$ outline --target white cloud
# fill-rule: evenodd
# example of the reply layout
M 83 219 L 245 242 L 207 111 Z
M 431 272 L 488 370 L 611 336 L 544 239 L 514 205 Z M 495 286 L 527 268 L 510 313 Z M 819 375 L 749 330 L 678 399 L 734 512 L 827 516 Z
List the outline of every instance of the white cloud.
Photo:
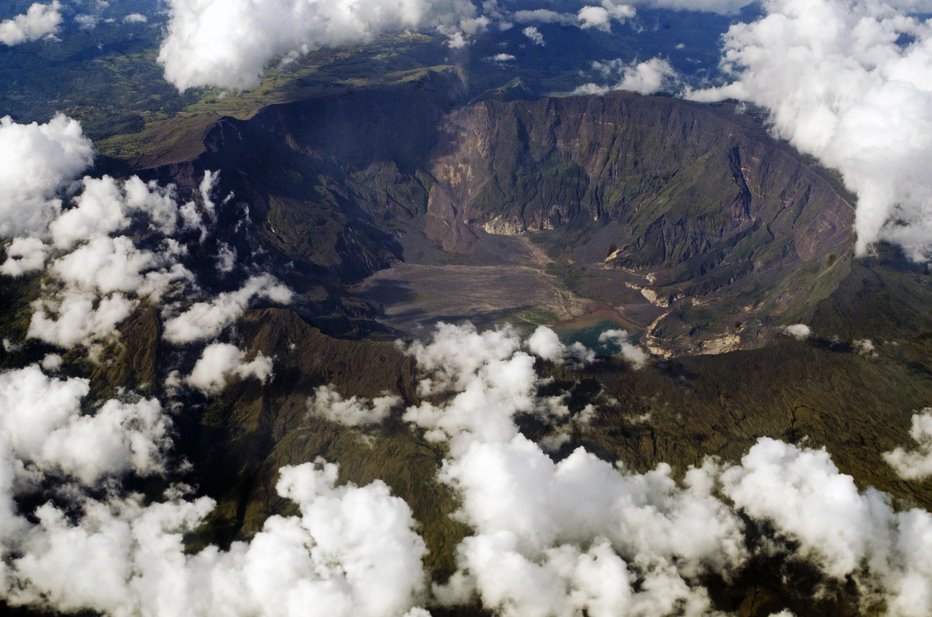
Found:
M 868 551 L 873 537 L 883 537 L 888 507 L 879 494 L 873 491 L 861 496 L 850 476 L 839 474 L 824 450 L 800 450 L 793 446 L 771 439 L 763 439 L 742 458 L 742 465 L 724 472 L 723 478 L 726 492 L 735 503 L 755 518 L 773 520 L 778 527 L 802 542 L 799 549 L 800 556 L 816 559 L 831 576 L 842 578 L 855 571 Z
M 131 215 L 138 212 L 144 215 L 150 228 L 162 234 L 171 235 L 176 229 L 179 208 L 175 200 L 174 187 L 161 187 L 154 182 L 145 183 L 134 175 L 123 183 L 107 175 L 100 178 L 85 177 L 82 182 L 81 191 L 76 197 L 74 206 L 65 210 L 49 224 L 49 231 L 56 247 L 67 250 L 81 242 L 90 240 L 122 230 L 129 225 Z
M 414 607 L 424 590 L 423 556 L 426 551 L 407 504 L 392 495 L 381 480 L 360 488 L 351 484 L 336 487 L 337 467 L 319 462 L 281 468 L 276 490 L 279 496 L 298 504 L 299 516 L 271 516 L 250 542 L 234 542 L 227 551 L 211 546 L 195 554 L 186 553 L 182 535 L 196 530 L 215 504 L 207 497 L 188 502 L 178 497 L 146 505 L 138 496 L 101 502 L 86 498 L 81 504 L 82 515 L 75 522 L 50 503 L 36 509 L 37 523 L 21 531 L 16 555 L 7 566 L 5 586 L 10 603 L 52 606 L 63 611 L 89 610 L 115 616 L 140 614 L 245 617 L 398 617 Z
M 527 26 L 522 31 L 525 37 L 529 39 L 532 44 L 539 46 L 545 46 L 545 40 L 543 34 L 539 31 L 537 27 L 533 26 Z
M 611 20 L 608 12 L 605 8 L 596 6 L 586 6 L 578 11 L 578 18 L 582 29 L 596 28 L 607 32 L 611 32 Z
M 560 12 L 545 8 L 517 10 L 509 16 L 516 22 L 523 24 L 555 24 L 565 26 L 573 26 L 585 29 L 596 28 L 610 33 L 612 21 L 622 23 L 636 15 L 636 10 L 628 4 L 618 3 L 608 0 L 602 0 L 600 5 L 585 5 L 576 12 Z M 543 37 L 535 26 L 531 26 L 524 29 L 524 34 L 537 45 L 542 45 Z
M 514 55 L 505 53 L 499 53 L 491 57 L 492 61 L 499 63 L 507 63 L 515 61 L 516 59 Z
M 143 475 L 159 474 L 163 470 L 169 422 L 156 399 L 128 403 L 110 400 L 91 415 L 82 415 L 81 401 L 88 395 L 89 381 L 81 379 L 60 380 L 47 378 L 35 364 L 20 370 L 0 373 L 0 449 L 7 450 L 26 465 L 26 473 L 33 465 L 39 472 L 56 471 L 73 476 L 86 485 L 93 485 L 103 477 L 122 474 L 131 471 Z
M 469 45 L 469 41 L 463 33 L 457 30 L 448 33 L 448 39 L 445 44 L 452 49 L 463 49 Z
M 10 19 L 0 22 L 0 44 L 12 46 L 42 38 L 57 33 L 61 22 L 61 16 L 60 12 L 61 6 L 57 0 L 48 4 L 34 3 L 27 9 L 25 14 L 18 15 Z
M 643 475 L 624 473 L 581 449 L 556 464 L 539 447 L 520 435 L 507 443 L 475 443 L 465 454 L 445 463 L 441 479 L 457 490 L 463 500 L 462 518 L 475 530 L 458 548 L 459 572 L 439 594 L 462 602 L 474 586 L 485 607 L 519 617 L 538 615 L 633 615 L 707 614 L 711 607 L 706 590 L 687 581 L 692 577 L 711 569 L 725 574 L 745 559 L 741 520 L 711 493 L 715 485 L 710 470 L 691 470 L 683 487 L 672 480 L 668 466 Z
M 187 551 L 183 536 L 197 530 L 215 505 L 209 498 L 187 500 L 182 487 L 171 487 L 162 500 L 149 501 L 136 494 L 125 495 L 117 476 L 164 474 L 169 422 L 157 400 L 109 401 L 92 413 L 83 413 L 82 404 L 90 388 L 85 379 L 50 379 L 35 366 L 0 373 L 0 556 L 3 562 L 0 595 L 11 606 L 25 605 L 65 612 L 90 611 L 117 617 L 127 615 L 261 617 L 289 617 L 299 614 L 314 617 L 392 617 L 425 615 L 415 607 L 426 591 L 422 560 L 426 550 L 408 506 L 379 481 L 360 488 L 352 483 L 337 487 L 338 467 L 320 461 L 281 469 L 276 493 L 298 505 L 298 516 L 271 516 L 250 542 L 234 542 L 226 551 L 212 545 L 194 554 Z M 28 510 L 40 482 L 70 502 L 66 510 L 52 501 Z M 104 482 L 105 491 L 94 498 L 84 489 Z
M 122 183 L 123 198 L 126 210 L 132 213 L 137 212 L 144 214 L 151 229 L 167 236 L 173 235 L 176 231 L 179 207 L 176 201 L 175 188 L 172 184 L 164 188 L 155 181 L 144 182 L 135 175 Z M 217 176 L 209 170 L 205 170 L 205 178 Z
M 0 238 L 31 234 L 41 231 L 58 213 L 61 203 L 54 198 L 56 192 L 72 180 L 93 162 L 93 145 L 83 134 L 79 123 L 63 115 L 57 115 L 46 124 L 15 124 L 10 117 L 0 118 Z
M 63 359 L 61 355 L 52 353 L 50 354 L 46 354 L 41 362 L 42 369 L 47 372 L 56 372 L 63 366 Z
M 260 352 L 249 362 L 245 361 L 246 352 L 231 344 L 215 343 L 206 347 L 197 361 L 191 373 L 185 380 L 188 385 L 208 394 L 216 394 L 222 391 L 233 378 L 246 379 L 250 377 L 254 377 L 264 384 L 272 377 L 273 360 Z
M 272 0 L 258 4 L 250 0 L 169 0 L 170 18 L 167 38 L 163 41 L 158 60 L 164 66 L 166 78 L 180 89 L 209 85 L 232 89 L 247 89 L 256 86 L 263 69 L 274 57 L 325 46 L 335 46 L 365 42 L 384 32 L 435 26 L 470 27 L 474 22 L 460 22 L 476 17 L 475 8 L 469 0 L 379 0 L 363 3 L 352 0 L 321 1 L 317 0 Z
M 100 178 L 84 177 L 83 182 L 83 189 L 76 199 L 76 206 L 62 212 L 49 226 L 55 245 L 63 249 L 68 249 L 80 242 L 106 235 L 124 229 L 130 222 L 124 203 L 123 195 L 117 182 L 108 176 Z
M 860 355 L 868 357 L 877 357 L 876 347 L 870 339 L 857 339 L 852 342 L 853 347 Z
M 0 274 L 14 277 L 42 269 L 50 260 L 42 295 L 35 301 L 28 336 L 63 347 L 86 346 L 114 335 L 117 325 L 128 317 L 144 298 L 156 303 L 168 292 L 193 281 L 194 275 L 179 262 L 188 252 L 172 235 L 177 231 L 179 213 L 197 209 L 194 201 L 179 208 L 173 186 L 163 187 L 134 176 L 123 182 L 106 176 L 73 182 L 75 176 L 93 162 L 93 149 L 77 122 L 59 114 L 47 124 L 20 125 L 7 118 L 0 119 L 0 237 L 16 235 L 6 249 L 6 259 L 0 266 Z M 219 174 L 207 171 L 200 187 L 201 206 L 212 221 L 217 205 L 210 199 Z M 130 236 L 114 236 L 134 223 L 144 223 L 150 233 L 145 240 L 152 246 L 162 237 L 157 248 L 141 249 Z M 271 283 L 252 293 L 280 301 L 291 296 L 283 287 Z M 75 194 L 65 209 L 57 195 Z M 203 236 L 207 232 L 198 213 L 198 224 Z
M 784 327 L 783 332 L 785 335 L 790 336 L 800 341 L 808 339 L 812 334 L 811 329 L 808 325 L 800 323 L 796 324 L 792 324 Z
M 372 399 L 359 398 L 355 396 L 345 399 L 331 386 L 324 385 L 316 388 L 314 393 L 307 401 L 307 409 L 311 415 L 344 425 L 353 427 L 379 424 L 389 416 L 391 409 L 399 405 L 402 401 L 400 397 L 388 394 Z
M 337 468 L 323 464 L 282 468 L 278 494 L 299 504 L 300 516 L 270 518 L 251 542 L 188 554 L 182 536 L 197 531 L 214 505 L 210 499 L 185 500 L 182 488 L 173 486 L 162 501 L 124 494 L 122 476 L 162 475 L 166 472 L 170 422 L 156 399 L 109 400 L 97 407 L 86 399 L 91 384 L 85 379 L 50 379 L 36 366 L 0 373 L 0 593 L 7 603 L 69 612 L 86 611 L 111 615 L 282 617 L 298 614 L 322 617 L 422 617 L 426 612 L 415 607 L 426 591 L 422 560 L 426 551 L 408 507 L 379 481 L 364 487 L 336 486 Z M 2 233 L 25 232 L 7 246 L 3 271 L 10 274 L 38 268 L 49 262 L 41 298 L 35 301 L 28 336 L 65 347 L 88 345 L 111 336 L 145 297 L 156 303 L 174 281 L 193 278 L 177 260 L 186 255 L 185 247 L 169 235 L 177 230 L 178 209 L 173 190 L 134 178 L 122 183 L 106 177 L 68 185 L 93 156 L 76 123 L 59 116 L 48 125 L 23 127 L 4 120 L 0 135 L 23 160 L 12 160 L 21 173 L 35 157 L 35 172 L 27 178 L 0 176 L 0 199 L 20 209 L 27 197 L 35 202 L 36 220 L 23 228 L 8 228 Z M 288 303 L 293 294 L 268 274 L 249 279 L 242 288 L 196 304 L 166 321 L 166 336 L 190 341 L 218 331 L 241 315 L 255 297 Z M 248 363 L 237 347 L 217 344 L 207 347 L 187 380 L 189 385 L 215 392 L 232 376 L 270 378 L 272 361 L 261 354 Z M 210 197 L 217 175 L 207 174 L 202 185 L 198 224 L 213 220 L 216 206 Z M 71 131 L 84 162 L 69 164 L 61 133 Z M 50 371 L 62 369 L 62 357 L 49 353 L 41 364 Z M 55 195 L 76 192 L 77 196 L 63 213 Z M 147 249 L 122 233 L 133 223 Z M 164 311 L 170 316 L 185 307 L 176 302 Z M 56 499 L 31 510 L 38 497 Z M 177 387 L 182 378 L 169 376 Z
M 824 450 L 804 449 L 762 437 L 736 465 L 707 460 L 677 482 L 666 464 L 642 475 L 600 460 L 581 448 L 557 463 L 517 430 L 516 417 L 548 406 L 535 395 L 540 377 L 514 370 L 525 358 L 511 330 L 478 333 L 471 327 L 441 326 L 430 342 L 412 345 L 432 403 L 409 408 L 404 417 L 438 439 L 449 440 L 450 450 L 438 477 L 458 494 L 462 505 L 458 517 L 474 530 L 457 548 L 457 572 L 434 592 L 441 604 L 457 605 L 478 597 L 485 608 L 515 617 L 638 614 L 649 615 L 714 614 L 709 597 L 700 580 L 711 572 L 727 578 L 738 573 L 752 552 L 809 561 L 828 577 L 854 580 L 865 606 L 883 603 L 890 615 L 920 617 L 932 611 L 932 568 L 925 553 L 932 548 L 932 515 L 922 510 L 895 512 L 889 496 L 872 489 L 860 492 L 850 476 L 840 473 Z M 742 516 L 774 533 L 747 546 Z M 569 421 L 565 413 L 541 417 L 557 423 Z M 925 428 L 916 432 L 925 441 Z
M 643 95 L 647 95 L 666 90 L 675 90 L 680 80 L 679 75 L 666 59 L 659 58 L 653 58 L 643 62 L 626 63 L 620 60 L 613 60 L 605 62 L 593 62 L 593 69 L 600 74 L 604 80 L 610 80 L 609 85 L 602 85 L 591 82 L 578 87 L 574 92 L 578 94 L 603 94 L 610 91 L 620 90 L 635 92 Z
M 184 344 L 215 337 L 226 327 L 243 315 L 254 298 L 266 299 L 281 304 L 289 304 L 294 294 L 287 287 L 281 284 L 272 275 L 264 274 L 250 277 L 238 291 L 221 293 L 209 301 L 195 303 L 182 313 L 165 321 L 163 336 L 167 341 L 176 344 Z
M 527 340 L 527 345 L 530 351 L 535 355 L 551 362 L 558 363 L 562 363 L 565 352 L 565 348 L 556 333 L 551 329 L 545 326 L 539 326 Z
M 441 325 L 430 340 L 410 345 L 422 380 L 418 391 L 431 403 L 406 410 L 406 419 L 450 444 L 437 477 L 455 492 L 461 507 L 456 516 L 472 528 L 457 550 L 457 570 L 447 583 L 433 587 L 439 604 L 462 604 L 476 597 L 485 608 L 509 616 L 717 615 L 704 584 L 707 575 L 737 576 L 751 554 L 805 559 L 826 575 L 857 587 L 865 606 L 884 606 L 893 617 L 924 617 L 932 612 L 932 515 L 922 510 L 894 511 L 890 497 L 871 489 L 859 491 L 852 478 L 839 472 L 826 452 L 761 438 L 736 465 L 709 460 L 680 476 L 664 463 L 643 474 L 601 460 L 581 447 L 557 462 L 517 430 L 517 415 L 530 413 L 557 426 L 574 421 L 558 403 L 537 394 L 546 381 L 532 371 L 534 359 L 522 350 L 554 342 L 544 331 L 533 346 L 507 327 L 480 333 L 473 327 Z M 400 617 L 427 617 L 417 605 L 428 598 L 422 561 L 426 551 L 409 508 L 382 483 L 337 486 L 338 468 L 320 461 L 281 469 L 276 494 L 297 504 L 298 516 L 271 516 L 251 541 L 187 553 L 183 537 L 202 525 L 214 504 L 207 498 L 188 500 L 178 488 L 155 502 L 122 493 L 114 475 L 164 473 L 168 422 L 156 400 L 108 401 L 91 414 L 82 414 L 90 383 L 81 379 L 52 379 L 33 366 L 0 375 L 0 592 L 11 605 L 29 604 L 69 612 L 87 610 L 118 616 L 135 614 L 246 617 Z M 390 403 L 343 398 L 326 386 L 309 403 L 318 414 L 381 415 Z M 74 498 L 67 513 L 51 502 L 25 513 L 20 498 L 40 480 L 59 482 L 58 473 L 70 477 L 61 488 Z M 104 497 L 92 498 L 68 483 L 93 484 L 109 481 Z M 756 542 L 743 521 L 774 532 Z M 932 430 L 923 422 L 917 438 L 932 443 Z
M 148 22 L 148 18 L 144 15 L 139 13 L 132 13 L 125 16 L 122 21 L 126 24 L 143 24 Z
M 620 356 L 636 370 L 643 368 L 648 362 L 650 357 L 644 349 L 631 343 L 627 331 L 620 329 L 612 329 L 601 332 L 598 339 L 600 343 L 611 343 L 618 347 Z
M 577 15 L 580 26 L 583 29 L 595 28 L 607 32 L 611 32 L 611 25 L 613 21 L 622 23 L 636 15 L 635 9 L 629 5 L 625 4 L 617 4 L 609 0 L 603 0 L 600 6 L 587 5 L 580 9 Z
M 4 272 L 24 269 L 26 259 L 39 263 L 40 251 L 58 254 L 47 270 L 54 282 L 33 305 L 34 311 L 28 336 L 68 348 L 105 339 L 113 334 L 117 325 L 129 316 L 144 298 L 156 303 L 170 290 L 193 281 L 194 275 L 178 261 L 187 251 L 172 238 L 164 238 L 156 251 L 140 249 L 130 237 L 109 235 L 126 229 L 133 219 L 142 219 L 151 232 L 164 235 L 176 232 L 178 213 L 173 187 L 163 188 L 152 182 L 145 183 L 135 176 L 123 183 L 106 176 L 100 178 L 85 177 L 74 203 L 48 224 L 48 233 L 38 233 L 50 237 L 54 246 L 47 247 L 35 236 L 18 247 L 16 239 L 10 248 L 35 249 L 16 262 L 9 260 L 1 267 Z
M 429 343 L 415 342 L 407 348 L 407 353 L 414 356 L 422 373 L 417 392 L 425 398 L 432 397 L 405 411 L 404 420 L 426 429 L 426 438 L 433 441 L 450 440 L 452 450 L 458 452 L 465 448 L 480 434 L 485 441 L 509 441 L 517 432 L 513 417 L 522 414 L 535 414 L 544 419 L 561 409 L 542 402 L 539 406 L 535 396 L 539 378 L 534 370 L 534 357 L 520 350 L 523 341 L 510 326 L 479 333 L 471 324 L 459 326 L 440 323 Z M 445 394 L 448 398 L 441 404 L 432 404 L 433 397 Z
M 525 342 L 528 349 L 535 355 L 543 359 L 559 364 L 568 361 L 577 367 L 592 363 L 595 359 L 595 352 L 589 349 L 578 341 L 568 346 L 562 344 L 557 334 L 547 326 L 539 326 Z
M 217 253 L 216 260 L 216 268 L 219 274 L 227 274 L 231 272 L 235 269 L 237 257 L 237 253 L 236 249 L 225 243 L 220 243 Z
M 489 18 L 485 16 L 480 16 L 476 17 L 464 17 L 460 19 L 452 25 L 439 25 L 436 30 L 448 37 L 447 45 L 453 49 L 460 49 L 469 45 L 473 37 L 482 32 L 488 27 L 491 22 Z
M 840 474 L 825 451 L 803 449 L 770 439 L 761 439 L 743 458 L 740 466 L 731 467 L 722 474 L 725 495 L 752 518 L 772 524 L 778 535 L 792 540 L 797 546 L 794 554 L 809 560 L 830 576 L 842 579 L 849 577 L 857 582 L 866 603 L 879 599 L 886 605 L 887 615 L 919 617 L 932 611 L 932 569 L 925 554 L 932 548 L 932 515 L 920 509 L 894 513 L 888 496 L 871 489 L 860 493 L 849 475 Z
M 107 236 L 101 236 L 94 239 L 62 257 L 51 264 L 51 271 L 63 281 L 79 288 L 103 294 L 109 294 L 115 292 L 138 293 L 142 295 L 152 287 L 144 273 L 153 270 L 161 265 L 159 257 L 155 253 L 138 249 L 130 238 L 122 236 L 114 238 Z M 151 289 L 155 293 L 161 290 Z
M 692 93 L 692 98 L 705 101 L 731 98 L 752 102 L 769 109 L 774 132 L 805 153 L 817 157 L 824 165 L 840 170 L 846 186 L 858 195 L 856 222 L 857 254 L 864 254 L 871 245 L 883 239 L 901 245 L 912 260 L 926 261 L 932 254 L 932 185 L 925 164 L 932 156 L 932 24 L 903 14 L 902 9 L 919 9 L 921 4 L 836 0 L 768 0 L 762 3 L 767 15 L 753 23 L 734 25 L 725 36 L 724 67 L 735 75 L 733 84 Z
M 907 480 L 921 480 L 932 476 L 932 408 L 926 408 L 912 416 L 910 436 L 917 444 L 916 450 L 908 451 L 903 448 L 899 448 L 883 454 L 884 460 L 891 465 L 900 477 Z
M 99 22 L 99 18 L 97 16 L 89 14 L 77 14 L 74 19 L 80 30 L 90 31 L 96 28 Z
M 32 304 L 33 313 L 27 333 L 28 337 L 43 341 L 65 348 L 72 348 L 78 345 L 88 345 L 93 342 L 107 339 L 115 333 L 118 325 L 128 317 L 138 307 L 138 301 L 119 292 L 99 299 L 94 293 L 72 289 L 67 289 L 55 297 L 38 299 Z
M 469 326 L 440 325 L 429 343 L 416 343 L 409 348 L 423 377 L 420 390 L 433 401 L 407 409 L 405 419 L 427 430 L 427 438 L 450 440 L 450 455 L 444 462 L 439 478 L 456 491 L 463 503 L 459 517 L 475 531 L 458 546 L 458 572 L 435 592 L 442 604 L 460 604 L 477 594 L 485 607 L 516 617 L 554 615 L 678 614 L 704 614 L 711 609 L 707 592 L 690 581 L 699 574 L 713 570 L 725 575 L 745 559 L 741 519 L 714 496 L 717 468 L 712 464 L 690 471 L 682 485 L 674 481 L 667 465 L 645 475 L 631 474 L 579 449 L 558 464 L 517 430 L 516 417 L 533 412 L 542 420 L 557 423 L 570 421 L 568 410 L 556 401 L 538 398 L 536 390 L 543 383 L 533 370 L 533 359 L 521 351 L 522 341 L 510 328 L 479 332 Z M 525 345 L 547 357 L 560 358 L 564 352 L 547 329 L 539 329 Z
M 20 237 L 14 239 L 7 248 L 6 253 L 7 258 L 0 267 L 0 274 L 13 277 L 18 277 L 28 273 L 40 270 L 44 267 L 46 258 L 47 248 L 41 239 L 30 237 L 24 238 Z

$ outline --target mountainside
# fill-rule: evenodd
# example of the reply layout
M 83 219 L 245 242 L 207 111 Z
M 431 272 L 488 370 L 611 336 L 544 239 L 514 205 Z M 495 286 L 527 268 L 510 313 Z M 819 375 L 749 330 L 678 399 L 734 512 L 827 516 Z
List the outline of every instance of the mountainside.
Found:
M 664 355 L 756 347 L 768 338 L 771 326 L 807 317 L 849 271 L 854 210 L 828 177 L 786 146 L 769 138 L 757 123 L 728 106 L 713 108 L 670 98 L 615 93 L 604 96 L 462 102 L 464 91 L 455 72 L 429 72 L 401 85 L 265 108 L 249 121 L 223 119 L 205 134 L 204 151 L 195 161 L 154 169 L 154 175 L 190 187 L 203 170 L 220 171 L 222 191 L 245 203 L 261 225 L 252 240 L 295 265 L 294 285 L 306 294 L 306 316 L 332 332 L 370 330 L 375 320 L 406 331 L 406 321 L 392 318 L 394 296 L 363 286 L 362 298 L 349 298 L 344 288 L 394 265 L 441 267 L 522 265 L 536 270 L 567 299 L 566 307 L 540 306 L 561 321 L 581 316 L 591 303 L 608 307 L 631 329 L 644 333 L 654 352 Z M 454 318 L 464 307 L 427 307 L 412 303 L 428 316 Z M 391 279 L 417 296 L 419 282 L 404 268 Z M 490 307 L 498 318 L 535 308 L 531 305 Z
M 442 182 L 431 191 L 433 211 L 442 210 L 447 201 L 462 220 L 491 234 L 535 234 L 553 258 L 582 268 L 582 295 L 601 299 L 602 277 L 636 290 L 665 311 L 647 331 L 658 349 L 708 350 L 695 343 L 717 333 L 726 347 L 753 346 L 761 324 L 804 316 L 811 306 L 832 291 L 848 268 L 837 259 L 851 253 L 853 209 L 824 178 L 789 149 L 769 138 L 747 118 L 738 117 L 730 107 L 717 110 L 672 99 L 617 93 L 612 95 L 507 103 L 491 102 L 472 106 L 452 116 L 447 129 L 451 139 L 434 163 L 433 174 Z M 709 320 L 688 313 L 695 307 L 712 314 Z M 756 325 L 742 334 L 746 320 Z M 615 304 L 610 290 L 603 299 Z M 741 343 L 728 337 L 741 334 Z

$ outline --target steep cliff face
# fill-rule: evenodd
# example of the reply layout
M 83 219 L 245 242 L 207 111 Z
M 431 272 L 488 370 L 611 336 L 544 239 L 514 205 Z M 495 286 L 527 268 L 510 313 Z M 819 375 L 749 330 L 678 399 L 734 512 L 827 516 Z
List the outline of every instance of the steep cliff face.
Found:
M 805 312 L 834 289 L 847 271 L 846 258 L 852 247 L 853 207 L 837 192 L 833 184 L 788 147 L 769 138 L 757 125 L 727 108 L 712 108 L 672 99 L 617 93 L 600 97 L 576 97 L 514 102 L 487 101 L 457 111 L 446 120 L 443 143 L 435 150 L 431 171 L 438 182 L 431 190 L 429 210 L 440 215 L 456 212 L 463 222 L 491 234 L 530 234 L 547 246 L 552 257 L 589 269 L 624 271 L 634 276 L 622 282 L 643 291 L 646 298 L 668 311 L 647 333 L 657 339 L 695 336 L 697 326 L 707 330 L 705 339 L 738 334 L 722 328 L 725 324 L 748 320 L 767 321 Z M 688 312 L 698 305 L 717 323 L 707 324 Z M 685 339 L 674 346 L 684 350 Z
M 341 306 L 342 289 L 396 263 L 481 265 L 498 264 L 526 265 L 529 253 L 505 237 L 524 236 L 546 250 L 550 271 L 579 297 L 631 310 L 632 319 L 663 354 L 719 351 L 762 344 L 769 323 L 807 315 L 847 274 L 852 242 L 853 209 L 828 178 L 785 145 L 770 138 L 758 123 L 726 106 L 710 107 L 669 98 L 617 93 L 601 96 L 506 100 L 502 97 L 465 104 L 456 95 L 461 86 L 456 73 L 427 73 L 410 83 L 267 108 L 248 121 L 224 119 L 206 134 L 205 153 L 191 163 L 160 170 L 160 174 L 190 183 L 201 169 L 220 169 L 224 187 L 247 205 L 258 224 L 253 237 L 259 246 L 293 265 L 294 284 L 325 285 L 333 306 Z M 345 311 L 376 318 L 377 305 Z

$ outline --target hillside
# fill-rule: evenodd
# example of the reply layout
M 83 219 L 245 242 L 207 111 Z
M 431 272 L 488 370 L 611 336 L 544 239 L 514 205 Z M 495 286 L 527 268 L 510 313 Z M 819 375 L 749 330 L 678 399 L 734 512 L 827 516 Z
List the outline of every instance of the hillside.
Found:
M 751 119 L 728 107 L 710 108 L 669 98 L 616 93 L 601 97 L 461 102 L 465 93 L 455 72 L 428 73 L 413 82 L 267 108 L 246 121 L 223 119 L 205 134 L 204 153 L 193 160 L 151 170 L 151 176 L 189 186 L 204 169 L 221 171 L 221 187 L 249 205 L 262 221 L 255 241 L 299 265 L 293 284 L 316 298 L 326 293 L 337 308 L 306 308 L 311 322 L 337 333 L 348 313 L 406 330 L 391 289 L 407 289 L 404 312 L 421 311 L 425 320 L 471 314 L 485 322 L 542 311 L 560 321 L 583 317 L 595 305 L 615 311 L 617 320 L 644 334 L 657 354 L 672 355 L 761 346 L 777 325 L 805 319 L 850 270 L 853 210 L 831 180 L 788 147 L 773 140 Z M 456 280 L 458 267 L 509 267 L 489 274 L 504 281 L 514 273 L 513 264 L 534 270 L 533 280 L 517 285 L 540 289 L 546 298 L 477 308 L 457 304 L 432 307 L 418 300 L 426 276 L 432 286 Z M 345 285 L 357 285 L 365 306 L 347 297 Z

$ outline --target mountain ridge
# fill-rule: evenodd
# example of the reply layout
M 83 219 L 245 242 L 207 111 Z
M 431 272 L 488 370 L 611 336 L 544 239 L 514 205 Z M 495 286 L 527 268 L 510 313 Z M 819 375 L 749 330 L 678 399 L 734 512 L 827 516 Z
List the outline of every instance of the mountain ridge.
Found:
M 550 269 L 575 296 L 636 314 L 665 309 L 642 324 L 655 350 L 667 356 L 763 345 L 774 325 L 806 318 L 816 303 L 831 293 L 848 270 L 853 246 L 853 208 L 826 176 L 786 145 L 769 138 L 759 124 L 726 105 L 711 106 L 665 97 L 645 97 L 628 93 L 536 99 L 496 97 L 464 102 L 468 94 L 456 71 L 426 72 L 420 79 L 396 85 L 265 107 L 249 120 L 219 119 L 205 134 L 203 155 L 144 173 L 192 191 L 203 170 L 220 170 L 222 193 L 231 193 L 264 222 L 256 230 L 257 243 L 314 277 L 312 297 L 329 296 L 339 318 L 379 322 L 385 301 L 371 297 L 370 307 L 348 299 L 346 288 L 396 264 L 524 265 L 530 254 L 508 236 L 525 235 L 549 255 Z M 693 315 L 698 308 L 714 317 L 704 322 Z M 323 319 L 320 309 L 306 310 L 306 315 Z M 734 323 L 753 324 L 735 331 Z

